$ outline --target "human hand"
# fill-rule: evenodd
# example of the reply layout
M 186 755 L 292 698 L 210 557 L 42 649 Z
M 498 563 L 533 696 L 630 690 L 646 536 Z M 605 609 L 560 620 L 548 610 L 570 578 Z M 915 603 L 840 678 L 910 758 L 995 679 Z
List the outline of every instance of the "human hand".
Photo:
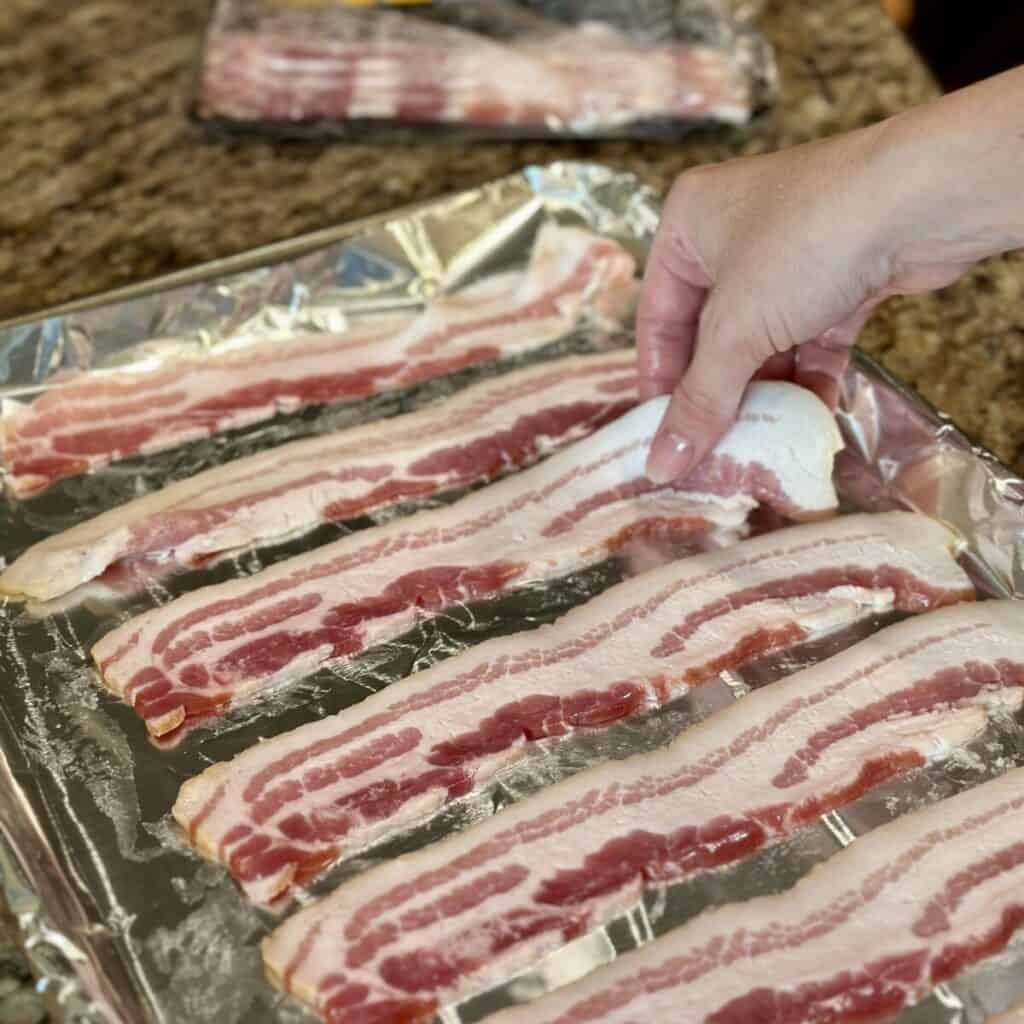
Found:
M 876 135 L 866 131 L 767 156 L 699 168 L 679 177 L 669 197 L 647 268 L 638 312 L 637 335 L 642 397 L 672 392 L 674 396 L 651 449 L 647 473 L 660 482 L 682 477 L 698 463 L 733 421 L 747 385 L 756 376 L 793 378 L 833 405 L 838 381 L 860 329 L 875 306 L 891 293 L 929 290 L 951 283 L 970 265 L 926 248 L 907 259 L 905 242 L 893 228 L 875 162 Z
M 642 397 L 673 392 L 672 401 L 652 445 L 647 472 L 658 483 L 686 476 L 732 423 L 748 382 L 756 376 L 790 378 L 812 389 L 832 405 L 855 339 L 874 307 L 888 295 L 926 291 L 953 283 L 977 258 L 1020 244 L 1019 189 L 1013 158 L 989 159 L 987 173 L 971 170 L 971 147 L 953 139 L 979 139 L 970 122 L 979 112 L 963 101 L 964 91 L 934 105 L 908 125 L 903 117 L 821 142 L 769 155 L 698 168 L 681 175 L 669 196 L 645 275 L 636 325 Z M 1001 92 L 1009 109 L 1018 109 L 1024 79 L 1018 74 Z M 1013 226 L 1005 228 L 1006 201 L 1015 202 Z

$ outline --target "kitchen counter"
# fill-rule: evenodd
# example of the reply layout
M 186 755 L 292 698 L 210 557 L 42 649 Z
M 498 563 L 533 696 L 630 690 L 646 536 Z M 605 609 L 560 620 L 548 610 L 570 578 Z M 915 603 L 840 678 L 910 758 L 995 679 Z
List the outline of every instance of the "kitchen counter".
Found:
M 680 171 L 697 163 L 765 152 L 868 123 L 933 97 L 937 87 L 875 0 L 767 0 L 764 27 L 776 45 L 784 92 L 778 107 L 744 130 L 702 131 L 683 144 L 582 143 L 389 146 L 231 141 L 215 139 L 187 123 L 184 116 L 207 6 L 206 0 L 166 0 L 159 4 L 122 0 L 5 0 L 0 21 L 0 317 L 14 316 L 317 228 L 470 186 L 534 163 L 563 158 L 588 158 L 631 169 L 649 184 L 663 191 Z M 990 260 L 943 294 L 891 300 L 879 310 L 864 333 L 863 347 L 947 412 L 967 431 L 1024 474 L 1024 259 L 1019 255 Z M 12 943 L 10 923 L 0 917 L 0 1024 L 36 1024 L 46 1018 Z
M 748 129 L 700 132 L 684 144 L 578 143 L 388 146 L 214 140 L 184 118 L 207 7 L 206 0 L 172 0 L 142 5 L 132 0 L 8 0 L 0 18 L 0 58 L 0 297 L 0 317 L 9 317 L 338 222 L 477 184 L 530 163 L 577 157 L 628 167 L 660 191 L 690 165 L 772 150 L 868 123 L 933 97 L 937 86 L 876 0 L 766 0 L 765 29 L 776 45 L 784 91 L 780 105 Z M 940 295 L 894 300 L 880 310 L 864 334 L 864 346 L 1018 470 L 1024 472 L 1024 262 L 1019 255 L 992 260 Z

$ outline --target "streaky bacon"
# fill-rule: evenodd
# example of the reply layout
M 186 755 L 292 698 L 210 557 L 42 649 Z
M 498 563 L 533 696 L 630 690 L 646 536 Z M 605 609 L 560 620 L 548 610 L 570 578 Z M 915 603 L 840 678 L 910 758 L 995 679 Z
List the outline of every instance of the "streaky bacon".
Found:
M 753 504 L 760 500 L 795 515 L 823 515 L 838 504 L 831 478 L 832 459 L 841 442 L 832 415 L 814 395 L 793 385 L 764 381 L 751 388 L 739 419 L 706 463 L 702 479 L 686 483 L 707 490 L 681 492 L 649 483 L 644 474 L 645 455 L 668 398 L 650 401 L 539 465 L 468 496 L 454 504 L 358 533 L 240 580 L 198 590 L 128 621 L 102 639 L 92 651 L 106 685 L 135 708 L 152 734 L 160 736 L 209 716 L 270 686 L 303 677 L 328 661 L 345 658 L 406 631 L 425 613 L 436 613 L 456 602 L 481 599 L 530 582 L 555 578 L 601 560 L 633 539 L 657 533 L 692 537 L 695 544 L 714 542 L 707 535 L 717 527 L 719 544 L 735 538 Z
M 289 123 L 366 119 L 550 128 L 555 123 L 568 133 L 599 132 L 650 119 L 745 121 L 751 114 L 752 98 L 749 85 L 734 57 L 721 50 L 691 43 L 638 43 L 608 28 L 568 29 L 518 43 L 501 43 L 452 27 L 415 22 L 414 32 L 389 34 L 385 21 L 374 38 L 349 39 L 332 37 L 330 26 L 319 20 L 315 29 L 304 32 L 294 21 L 309 12 L 288 12 L 287 23 L 232 29 L 215 28 L 207 38 L 199 107 L 204 116 Z
M 688 1024 L 747 1024 L 754 1021 L 793 1024 L 824 1020 L 832 1024 L 887 1019 L 969 966 L 1003 949 L 1024 921 L 1024 768 L 1015 768 L 999 778 L 905 816 L 857 840 L 812 871 L 789 891 L 711 910 L 571 986 L 493 1017 L 494 1024 L 619 1024 L 680 1019 L 673 1012 L 684 1005 Z
M 423 1007 L 453 1003 L 508 979 L 577 936 L 606 924 L 638 902 L 644 889 L 736 861 L 906 770 L 943 756 L 980 733 L 992 708 L 1017 710 L 1024 695 L 1024 606 L 1012 601 L 962 605 L 892 626 L 839 655 L 756 692 L 688 731 L 665 748 L 587 770 L 456 836 L 363 873 L 289 919 L 263 945 L 268 971 L 277 985 L 297 994 L 328 1021 L 368 1020 L 388 1024 L 429 1018 Z M 744 1021 L 775 1018 L 752 1014 Z
M 250 345 L 167 361 L 155 369 L 89 372 L 50 389 L 28 404 L 6 400 L 0 421 L 4 461 L 10 487 L 17 496 L 29 496 L 60 480 L 130 456 L 155 452 L 313 404 L 335 402 L 401 388 L 463 368 L 539 348 L 565 334 L 585 315 L 616 320 L 625 314 L 635 289 L 633 257 L 621 246 L 583 229 L 548 223 L 540 229 L 526 269 L 499 274 L 428 302 L 422 313 L 372 316 L 343 333 L 254 339 Z
M 428 815 L 453 798 L 483 789 L 497 770 L 523 755 L 531 742 L 553 741 L 576 730 L 600 728 L 658 705 L 754 655 L 837 629 L 873 612 L 895 607 L 912 614 L 974 596 L 971 584 L 953 558 L 957 541 L 943 525 L 908 512 L 875 516 L 849 516 L 810 526 L 794 527 L 649 572 L 614 587 L 538 632 L 492 640 L 413 676 L 393 690 L 381 691 L 339 714 L 266 741 L 184 783 L 173 811 L 177 819 L 202 853 L 225 864 L 255 902 L 279 900 L 333 861 Z
M 288 444 L 214 468 L 116 508 L 34 545 L 0 575 L 0 592 L 45 601 L 61 597 L 123 560 L 162 559 L 187 564 L 250 546 L 298 535 L 326 521 L 349 519 L 392 504 L 498 477 L 586 435 L 636 405 L 635 353 L 621 350 L 555 360 L 486 380 L 416 412 Z

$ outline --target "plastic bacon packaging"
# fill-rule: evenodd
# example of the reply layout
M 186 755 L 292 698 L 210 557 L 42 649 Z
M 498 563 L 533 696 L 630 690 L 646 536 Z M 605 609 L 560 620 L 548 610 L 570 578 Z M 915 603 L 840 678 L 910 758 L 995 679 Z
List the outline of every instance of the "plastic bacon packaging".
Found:
M 865 358 L 844 377 L 837 412 L 787 382 L 759 382 L 702 472 L 682 484 L 655 488 L 643 475 L 644 454 L 664 400 L 639 401 L 630 314 L 659 203 L 629 175 L 590 164 L 539 166 L 467 193 L 288 244 L 231 266 L 0 327 L 4 494 L 0 503 L 0 877 L 54 1012 L 78 1023 L 165 1021 L 186 1024 L 655 1019 L 697 992 L 708 1021 L 846 1019 L 859 1008 L 905 1024 L 980 1024 L 1024 999 L 1018 908 L 1024 676 L 1024 484 Z
M 598 0 L 418 0 L 360 4 L 311 0 L 218 0 L 203 50 L 195 112 L 202 121 L 263 131 L 367 137 L 397 136 L 419 131 L 455 133 L 464 138 L 557 137 L 674 137 L 700 122 L 743 123 L 770 100 L 775 85 L 770 46 L 745 18 L 736 17 L 723 0 L 642 0 L 630 3 Z

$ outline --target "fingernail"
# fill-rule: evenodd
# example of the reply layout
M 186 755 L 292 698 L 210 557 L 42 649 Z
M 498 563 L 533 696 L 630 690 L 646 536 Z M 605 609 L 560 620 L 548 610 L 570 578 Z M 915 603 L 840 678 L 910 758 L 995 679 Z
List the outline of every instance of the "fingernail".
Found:
M 667 430 L 658 433 L 652 443 L 647 462 L 646 471 L 648 477 L 653 483 L 661 485 L 667 484 L 686 475 L 692 466 L 694 451 L 693 443 L 683 436 L 671 430 Z

